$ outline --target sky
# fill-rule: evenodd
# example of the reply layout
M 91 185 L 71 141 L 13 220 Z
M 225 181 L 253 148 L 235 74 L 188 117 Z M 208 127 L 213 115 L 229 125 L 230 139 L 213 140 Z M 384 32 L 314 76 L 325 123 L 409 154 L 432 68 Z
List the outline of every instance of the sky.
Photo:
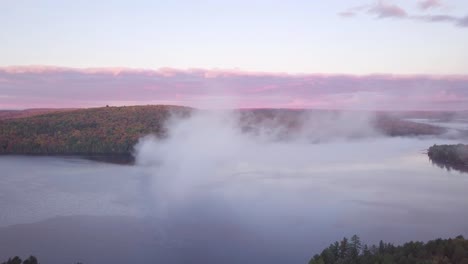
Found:
M 402 108 L 433 109 L 465 109 L 468 104 L 468 80 L 468 0 L 348 0 L 308 1 L 302 0 L 280 1 L 270 0 L 200 1 L 114 1 L 0 0 L 0 109 L 18 109 L 34 107 L 89 107 L 110 104 L 120 105 L 158 103 L 173 103 L 194 106 L 224 104 L 249 107 L 300 107 L 375 108 L 391 107 L 402 91 L 410 89 L 415 98 Z M 202 75 L 226 76 L 222 78 L 201 78 Z M 317 83 L 301 82 L 302 78 L 315 79 Z M 172 77 L 165 76 L 164 72 L 172 72 Z M 159 76 L 155 80 L 144 76 Z M 420 92 L 426 95 L 422 101 Z M 274 90 L 266 86 L 277 86 Z

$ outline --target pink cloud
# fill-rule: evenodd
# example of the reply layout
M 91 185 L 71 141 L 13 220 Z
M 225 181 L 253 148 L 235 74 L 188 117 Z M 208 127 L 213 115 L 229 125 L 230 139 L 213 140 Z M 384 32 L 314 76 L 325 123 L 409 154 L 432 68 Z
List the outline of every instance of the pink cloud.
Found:
M 440 0 L 423 0 L 418 3 L 420 9 L 425 10 L 427 10 L 433 8 L 441 7 L 442 5 L 442 1 Z
M 406 11 L 400 7 L 396 5 L 392 4 L 389 4 L 383 1 L 379 1 L 376 5 L 369 9 L 369 12 L 376 14 L 379 18 L 383 18 L 394 17 L 399 18 L 406 17 L 407 15 Z
M 190 69 L 186 70 L 170 69 L 153 70 L 117 68 L 81 69 L 54 67 L 32 66 L 34 67 L 0 67 L 0 109 L 43 107 L 90 107 L 107 105 L 162 104 L 176 104 L 206 108 L 214 107 L 218 108 L 222 107 L 267 108 L 271 107 L 306 108 L 361 109 L 432 110 L 461 110 L 468 109 L 468 76 L 396 75 L 371 75 L 297 74 L 250 72 L 235 70 L 218 70 Z
M 426 15 L 422 16 L 416 16 L 412 18 L 417 19 L 423 20 L 429 22 L 452 22 L 458 20 L 455 17 L 447 15 Z

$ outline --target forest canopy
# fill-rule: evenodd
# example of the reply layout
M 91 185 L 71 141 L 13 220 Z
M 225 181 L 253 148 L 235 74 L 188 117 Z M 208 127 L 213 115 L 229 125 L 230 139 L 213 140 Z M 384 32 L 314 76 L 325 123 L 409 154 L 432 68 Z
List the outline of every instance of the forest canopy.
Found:
M 84 109 L 53 113 L 23 118 L 0 120 L 0 153 L 7 154 L 123 154 L 129 154 L 139 138 L 150 133 L 160 137 L 165 136 L 164 122 L 172 115 L 187 115 L 191 108 L 159 105 L 153 106 L 108 107 Z
M 453 169 L 464 172 L 468 172 L 468 145 L 460 144 L 455 144 L 453 145 L 435 145 L 431 146 L 428 150 L 428 155 L 431 160 L 437 165 L 444 168 L 449 169 L 447 170 Z
M 165 122 L 172 116 L 187 117 L 193 112 L 193 108 L 178 106 L 156 105 L 136 106 L 108 107 L 82 109 L 69 109 L 53 111 L 49 109 L 44 113 L 40 111 L 27 111 L 23 113 L 9 114 L 0 119 L 0 154 L 80 155 L 121 154 L 130 155 L 134 146 L 141 137 L 151 134 L 161 137 L 166 136 Z M 240 125 L 246 131 L 258 129 L 258 126 L 272 124 L 284 127 L 284 131 L 294 137 L 294 129 L 301 128 L 305 116 L 319 119 L 324 116 L 334 121 L 342 112 L 329 110 L 283 109 L 245 109 L 237 111 Z M 443 128 L 431 125 L 413 122 L 383 113 L 364 113 L 373 117 L 370 123 L 379 133 L 390 136 L 434 135 L 446 132 Z M 355 113 L 347 117 L 352 119 L 354 114 L 357 119 L 361 113 Z
M 431 264 L 435 263 L 439 264 L 468 264 L 468 241 L 461 235 L 453 239 L 437 239 L 426 242 L 409 242 L 402 245 L 395 246 L 394 244 L 381 241 L 378 245 L 363 245 L 359 237 L 356 234 L 349 239 L 345 237 L 341 241 L 337 241 L 325 249 L 319 254 L 314 255 L 308 264 L 388 264 L 392 263 L 401 264 Z

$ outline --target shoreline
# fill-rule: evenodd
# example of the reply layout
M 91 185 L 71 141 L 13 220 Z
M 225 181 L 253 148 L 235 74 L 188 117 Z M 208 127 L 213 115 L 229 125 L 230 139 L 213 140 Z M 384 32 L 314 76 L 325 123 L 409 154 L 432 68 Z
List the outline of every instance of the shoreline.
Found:
M 99 162 L 123 165 L 135 165 L 135 157 L 130 153 L 0 153 L 0 157 L 7 156 L 12 156 L 35 157 L 50 157 L 73 158 L 79 158 Z

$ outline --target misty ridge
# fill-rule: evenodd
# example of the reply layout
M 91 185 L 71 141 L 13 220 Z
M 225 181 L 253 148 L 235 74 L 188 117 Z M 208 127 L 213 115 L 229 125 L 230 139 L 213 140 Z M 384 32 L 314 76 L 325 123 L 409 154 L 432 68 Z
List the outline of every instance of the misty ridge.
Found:
M 309 110 L 260 109 L 254 110 L 206 110 L 194 109 L 189 112 L 171 112 L 170 116 L 163 124 L 163 136 L 150 134 L 139 139 L 132 152 L 138 165 L 157 164 L 161 157 L 174 153 L 177 157 L 182 158 L 193 156 L 212 160 L 233 158 L 237 156 L 247 156 L 252 153 L 263 154 L 273 151 L 284 152 L 295 147 L 307 147 L 313 150 L 315 144 L 329 144 L 369 142 L 391 136 L 402 136 L 433 137 L 451 139 L 462 139 L 466 137 L 466 130 L 460 129 L 443 128 L 435 125 L 405 121 L 404 118 L 411 117 L 410 113 L 403 114 L 382 113 L 367 111 Z M 435 113 L 430 116 L 453 120 L 458 119 L 458 115 L 442 115 Z
M 307 173 L 316 173 L 338 171 L 345 173 L 348 168 L 385 157 L 389 158 L 401 149 L 401 142 L 411 142 L 420 138 L 425 140 L 439 138 L 450 138 L 461 136 L 460 132 L 430 125 L 420 124 L 415 131 L 422 132 L 412 137 L 392 137 L 390 131 L 394 127 L 399 129 L 403 126 L 399 122 L 407 122 L 390 115 L 373 112 L 357 111 L 297 110 L 264 109 L 260 110 L 193 110 L 189 115 L 173 114 L 165 123 L 164 128 L 165 132 L 163 137 L 150 134 L 140 139 L 133 149 L 136 165 L 147 169 L 152 178 L 157 197 L 154 201 L 183 200 L 196 193 L 204 186 L 216 186 L 243 180 L 275 179 L 301 177 L 306 177 Z M 414 130 L 413 123 L 409 122 L 410 127 Z M 424 154 L 421 148 L 420 155 Z
M 434 137 L 455 139 L 464 138 L 468 130 L 442 127 L 431 124 L 406 121 L 414 115 L 408 112 L 400 113 L 361 111 L 327 110 L 258 109 L 223 110 L 209 110 L 193 109 L 188 113 L 172 112 L 163 125 L 163 136 L 150 134 L 141 138 L 135 146 L 133 153 L 137 160 L 137 164 L 147 164 L 152 162 L 151 154 L 155 148 L 165 153 L 169 153 L 175 149 L 183 150 L 188 156 L 194 151 L 197 155 L 212 151 L 216 157 L 229 153 L 245 155 L 250 150 L 267 149 L 273 147 L 280 147 L 300 145 L 305 145 L 314 148 L 313 144 L 325 144 L 375 140 L 379 138 L 394 136 Z M 430 113 L 428 117 L 451 122 L 459 118 L 459 114 Z
M 381 136 L 371 124 L 372 115 L 351 113 L 329 112 L 317 114 L 304 111 L 261 110 L 257 112 L 237 110 L 195 110 L 189 115 L 173 114 L 165 123 L 166 137 L 151 135 L 141 138 L 134 148 L 135 164 L 146 168 L 153 177 L 152 182 L 158 206 L 172 206 L 174 201 L 185 201 L 188 196 L 200 196 L 200 190 L 207 186 L 221 186 L 241 180 L 250 180 L 257 181 L 263 178 L 280 178 L 302 173 L 308 169 L 314 160 L 324 163 L 333 162 L 343 158 L 342 154 L 334 155 L 333 151 L 343 151 L 342 143 L 374 138 Z M 357 145 L 348 145 L 350 151 L 356 151 Z M 225 193 L 215 195 L 223 197 Z M 238 190 L 236 195 L 243 192 Z
M 255 111 L 231 110 L 195 110 L 189 115 L 183 116 L 176 114 L 172 115 L 164 124 L 165 136 L 148 135 L 140 139 L 134 148 L 133 156 L 135 156 L 137 165 L 155 165 L 176 162 L 180 168 L 193 167 L 183 161 L 201 161 L 206 160 L 215 165 L 237 160 L 262 160 L 267 163 L 279 164 L 273 160 L 267 160 L 277 154 L 285 159 L 295 157 L 300 149 L 306 147 L 313 149 L 315 144 L 339 143 L 376 138 L 386 136 L 373 125 L 376 116 L 372 113 L 332 112 L 325 111 L 317 113 L 298 110 L 259 110 Z
M 270 144 L 300 144 L 305 143 L 309 144 L 351 140 L 381 136 L 385 136 L 374 125 L 376 117 L 374 113 L 368 112 L 318 111 L 268 109 L 256 110 L 195 110 L 188 115 L 173 114 L 164 124 L 165 136 L 163 137 L 149 135 L 141 139 L 136 147 L 136 153 L 140 152 L 141 146 L 150 141 L 163 143 L 173 141 L 181 142 L 181 144 L 171 146 L 177 148 L 184 148 L 199 147 L 191 142 L 203 145 L 208 148 L 212 145 L 226 146 L 228 152 L 230 143 L 246 145 L 255 145 L 266 146 Z

